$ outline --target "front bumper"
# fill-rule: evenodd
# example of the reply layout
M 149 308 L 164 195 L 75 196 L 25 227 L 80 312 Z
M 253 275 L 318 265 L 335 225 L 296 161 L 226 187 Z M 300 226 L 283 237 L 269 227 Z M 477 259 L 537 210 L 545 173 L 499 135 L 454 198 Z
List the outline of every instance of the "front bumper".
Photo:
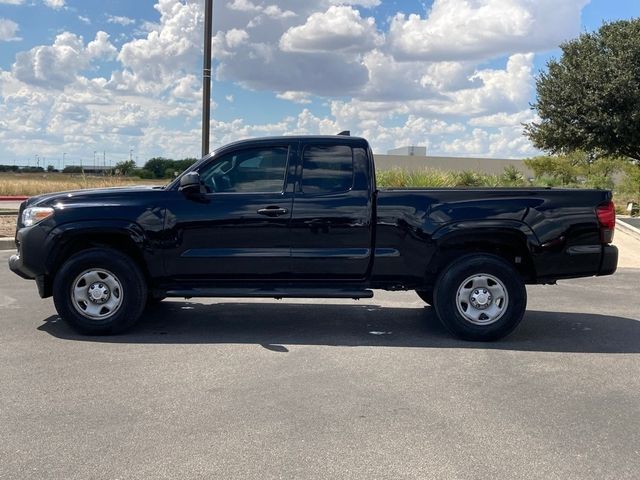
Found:
M 602 276 L 611 275 L 615 272 L 617 268 L 618 258 L 618 247 L 611 245 L 603 246 L 602 260 L 598 276 Z
M 43 298 L 51 297 L 52 291 L 51 278 L 47 275 L 45 266 L 47 255 L 47 246 L 45 241 L 47 237 L 47 232 L 39 224 L 31 227 L 23 227 L 18 230 L 16 236 L 16 245 L 18 250 L 17 254 L 10 257 L 8 263 L 10 270 L 24 279 L 35 280 L 38 288 L 39 295 Z
M 19 253 L 15 255 L 12 255 L 9 259 L 9 266 L 10 270 L 21 277 L 25 279 L 36 279 L 36 274 L 28 269 L 24 264 L 22 258 Z

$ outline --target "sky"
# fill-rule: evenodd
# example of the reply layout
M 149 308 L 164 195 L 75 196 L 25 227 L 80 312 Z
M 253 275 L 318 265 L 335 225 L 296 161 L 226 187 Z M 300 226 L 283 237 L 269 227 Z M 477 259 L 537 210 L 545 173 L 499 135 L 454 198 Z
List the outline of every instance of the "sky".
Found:
M 522 134 L 522 124 L 534 120 L 535 78 L 549 59 L 560 55 L 559 44 L 586 31 L 596 30 L 603 22 L 640 17 L 640 0 L 302 0 L 214 0 L 212 149 L 241 138 L 288 134 L 334 134 L 345 129 L 368 139 L 377 154 L 404 145 L 423 145 L 431 155 L 521 158 L 539 154 Z M 202 63 L 204 0 L 0 0 L 0 164 L 54 165 L 93 162 L 96 156 L 112 163 L 134 157 L 140 164 L 154 156 L 174 158 L 199 157 L 200 150 Z

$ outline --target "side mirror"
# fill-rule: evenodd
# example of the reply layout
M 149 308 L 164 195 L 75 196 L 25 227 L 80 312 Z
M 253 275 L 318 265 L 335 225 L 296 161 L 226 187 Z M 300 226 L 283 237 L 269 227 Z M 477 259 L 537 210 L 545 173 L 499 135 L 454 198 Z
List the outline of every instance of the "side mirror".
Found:
M 200 177 L 198 172 L 190 172 L 180 177 L 179 191 L 189 195 L 200 194 L 201 190 L 201 186 Z

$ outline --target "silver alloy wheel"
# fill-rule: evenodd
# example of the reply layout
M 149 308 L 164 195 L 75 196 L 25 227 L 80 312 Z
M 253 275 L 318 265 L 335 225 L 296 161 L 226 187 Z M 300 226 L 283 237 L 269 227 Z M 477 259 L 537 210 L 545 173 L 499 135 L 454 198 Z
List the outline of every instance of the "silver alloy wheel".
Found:
M 456 305 L 459 312 L 467 321 L 476 325 L 484 326 L 492 324 L 498 321 L 505 313 L 509 303 L 509 299 L 506 287 L 498 278 L 488 274 L 481 273 L 471 276 L 462 282 L 457 291 L 456 300 Z
M 72 284 L 71 289 L 71 297 L 74 308 L 82 315 L 87 318 L 93 320 L 104 320 L 115 314 L 121 306 L 123 298 L 123 292 L 121 284 L 118 278 L 112 273 L 103 269 L 91 269 L 85 271 L 79 275 Z

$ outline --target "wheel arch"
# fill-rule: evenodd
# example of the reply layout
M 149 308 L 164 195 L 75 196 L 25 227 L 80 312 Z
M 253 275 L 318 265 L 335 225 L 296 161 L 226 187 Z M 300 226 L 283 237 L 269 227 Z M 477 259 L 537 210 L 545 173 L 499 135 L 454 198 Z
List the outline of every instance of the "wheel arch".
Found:
M 136 223 L 121 221 L 97 222 L 86 222 L 61 225 L 52 231 L 49 237 L 54 246 L 48 255 L 46 268 L 48 280 L 46 283 L 51 284 L 64 262 L 73 255 L 82 251 L 93 248 L 107 248 L 119 251 L 132 259 L 140 269 L 148 282 L 152 276 L 145 260 L 145 248 L 147 244 L 144 232 Z M 45 288 L 46 297 L 51 295 L 51 288 Z
M 474 253 L 482 253 L 495 255 L 502 258 L 514 267 L 523 277 L 526 282 L 534 282 L 536 277 L 536 271 L 532 256 L 531 251 L 538 242 L 536 236 L 525 224 L 518 222 L 507 224 L 503 222 L 478 222 L 472 225 L 464 222 L 445 226 L 436 231 L 432 237 L 436 246 L 436 250 L 427 268 L 427 278 L 435 278 L 450 263 L 461 256 Z

